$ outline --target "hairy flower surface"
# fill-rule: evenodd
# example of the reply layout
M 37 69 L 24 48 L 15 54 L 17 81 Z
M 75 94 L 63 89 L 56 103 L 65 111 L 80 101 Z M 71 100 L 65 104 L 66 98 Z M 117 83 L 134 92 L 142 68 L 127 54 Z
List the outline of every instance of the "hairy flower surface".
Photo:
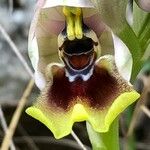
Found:
M 54 136 L 58 139 L 70 134 L 74 122 L 88 121 L 96 132 L 108 132 L 111 124 L 118 115 L 126 108 L 136 100 L 138 99 L 139 95 L 132 87 L 119 73 L 114 60 L 113 56 L 109 55 L 99 57 L 100 53 L 100 47 L 99 36 L 106 27 L 106 26 L 101 20 L 98 12 L 91 1 L 87 0 L 78 0 L 74 2 L 67 0 L 65 1 L 62 0 L 58 1 L 39 1 L 38 5 L 42 6 L 44 9 L 38 9 L 33 23 L 31 29 L 29 40 L 29 54 L 35 70 L 36 83 L 42 91 L 34 105 L 26 110 L 27 113 L 44 124 L 53 132 Z M 63 63 L 50 63 L 57 59 L 57 56 Z M 57 49 L 59 55 L 53 55 Z M 66 6 L 64 7 L 55 7 L 57 6 Z M 113 27 L 116 26 L 114 21 Z
M 125 108 L 136 100 L 140 96 L 137 92 L 133 90 L 131 86 L 118 74 L 117 69 L 114 64 L 113 56 L 105 56 L 100 58 L 94 63 L 93 73 L 90 78 L 85 82 L 81 76 L 81 78 L 77 78 L 73 81 L 71 83 L 66 75 L 65 67 L 60 65 L 52 64 L 48 67 L 48 74 L 51 75 L 47 80 L 47 84 L 39 97 L 34 105 L 26 110 L 27 113 L 38 120 L 45 124 L 53 133 L 56 138 L 61 138 L 69 134 L 70 134 L 74 122 L 86 121 L 90 122 L 95 131 L 100 132 L 107 132 L 109 129 L 109 127 L 113 121 Z

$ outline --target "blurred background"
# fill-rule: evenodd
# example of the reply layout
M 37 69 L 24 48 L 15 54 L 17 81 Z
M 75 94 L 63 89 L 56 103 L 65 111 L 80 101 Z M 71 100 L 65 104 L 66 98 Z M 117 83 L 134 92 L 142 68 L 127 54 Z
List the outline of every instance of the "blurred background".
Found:
M 7 125 L 9 125 L 12 118 L 14 112 L 31 78 L 29 74 L 24 67 L 14 52 L 7 39 L 0 30 L 0 105 L 2 109 L 3 113 L 2 115 L 0 111 L 0 144 L 2 143 L 5 133 L 3 125 L 4 117 L 5 117 Z M 43 125 L 34 119 L 30 117 L 24 112 L 24 108 L 20 119 L 13 137 L 13 142 L 15 149 L 20 150 L 77 150 L 82 149 L 72 136 L 70 135 L 65 138 L 61 140 L 55 140 L 51 132 Z M 32 70 L 30 61 L 27 52 L 28 34 L 31 21 L 34 11 L 36 0 L 0 0 L 0 26 L 10 37 Z M 136 150 L 150 150 L 150 115 L 149 117 L 143 113 L 140 113 L 136 118 L 134 125 L 134 130 L 136 142 Z M 135 88 L 141 93 L 145 90 L 144 97 L 147 107 L 150 108 L 150 88 L 145 89 L 144 81 L 150 85 L 150 71 L 145 71 L 138 79 L 135 84 Z M 88 137 L 85 126 L 85 123 L 78 123 L 74 125 L 74 131 L 78 136 L 81 141 L 86 145 L 87 149 L 90 149 L 91 146 Z M 125 119 L 123 114 L 121 118 L 120 137 L 121 149 L 125 150 L 126 140 L 127 137 L 124 137 L 125 132 L 127 132 L 124 123 Z M 25 107 L 29 106 L 35 100 L 39 93 L 39 91 L 34 85 L 32 91 L 29 96 Z M 12 146 L 10 150 L 13 150 Z
M 0 104 L 1 106 L 8 125 L 9 125 L 16 107 L 24 92 L 31 77 L 22 64 L 1 32 L 0 33 Z M 8 34 L 32 70 L 32 67 L 27 53 L 28 39 L 28 34 L 31 21 L 34 11 L 36 0 L 14 0 L 13 2 L 8 0 L 0 0 L 0 25 Z M 43 125 L 34 119 L 28 116 L 24 111 L 24 109 L 16 129 L 13 139 L 14 144 L 16 149 L 25 150 L 63 150 L 61 149 L 68 150 L 73 150 L 81 149 L 77 142 L 73 139 L 71 135 L 67 137 L 62 140 L 58 140 L 56 141 L 53 137 L 51 132 Z M 79 124 L 75 125 L 75 132 L 81 133 L 78 135 L 86 145 L 90 145 L 87 136 L 86 129 L 84 128 L 85 124 Z M 26 107 L 32 104 L 33 101 L 35 100 L 39 93 L 39 90 L 34 86 L 26 104 Z M 0 118 L 0 145 L 4 137 L 4 131 L 1 125 L 2 121 Z

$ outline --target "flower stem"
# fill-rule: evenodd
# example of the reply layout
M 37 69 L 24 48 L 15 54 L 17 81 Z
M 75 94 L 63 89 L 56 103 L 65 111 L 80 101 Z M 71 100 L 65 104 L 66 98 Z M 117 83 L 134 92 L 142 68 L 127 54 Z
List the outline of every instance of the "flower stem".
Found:
M 91 125 L 87 122 L 87 129 L 90 141 L 91 141 L 92 147 L 93 150 L 119 150 L 119 140 L 118 125 L 118 119 L 119 118 L 115 119 L 113 123 L 112 123 L 108 132 L 104 133 L 99 133 L 94 131 Z

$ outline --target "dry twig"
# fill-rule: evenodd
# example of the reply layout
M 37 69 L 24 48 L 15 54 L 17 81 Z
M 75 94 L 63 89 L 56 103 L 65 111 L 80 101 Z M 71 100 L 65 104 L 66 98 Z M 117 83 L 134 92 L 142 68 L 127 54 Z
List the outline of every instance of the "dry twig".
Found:
M 23 136 L 22 136 L 24 141 L 25 141 L 30 148 L 32 150 L 39 150 L 39 149 L 36 144 L 35 144 L 33 140 L 27 132 L 22 126 L 20 123 L 18 126 L 18 128 L 20 132 Z
M 7 124 L 2 110 L 1 105 L 0 106 L 0 119 L 1 125 L 5 133 L 6 133 L 8 126 L 7 128 Z M 10 141 L 11 143 L 10 144 L 10 148 L 11 150 L 15 150 L 16 149 L 14 144 L 12 140 Z
M 30 81 L 25 91 L 24 92 L 22 97 L 19 103 L 17 108 L 14 113 L 10 124 L 8 129 L 7 130 L 1 146 L 1 150 L 8 150 L 10 143 L 11 140 L 14 133 L 19 120 L 23 109 L 26 103 L 27 99 L 30 94 L 34 84 L 34 80 L 33 79 L 31 80 Z
M 135 109 L 133 113 L 132 119 L 128 129 L 127 136 L 128 138 L 131 134 L 132 135 L 133 132 L 137 121 L 137 119 L 139 116 L 141 112 L 142 111 L 138 108 L 143 104 L 145 104 L 145 101 L 146 97 L 145 99 L 147 92 L 147 91 L 144 87 L 144 89 L 139 100 L 138 101 L 135 107 Z
M 55 140 L 53 137 L 47 136 L 30 136 L 34 142 L 40 144 L 40 143 L 45 144 L 50 144 L 57 145 L 66 146 L 71 149 L 72 147 L 72 149 L 76 149 L 81 150 L 81 148 L 76 141 L 69 139 L 64 138 L 59 140 Z M 14 139 L 15 143 L 20 143 L 18 144 L 25 143 L 24 138 L 26 137 L 18 136 L 20 137 L 15 137 Z M 91 150 L 91 148 L 87 146 L 86 147 L 87 150 Z
M 9 44 L 12 49 L 19 59 L 27 71 L 32 78 L 33 76 L 33 75 L 32 71 L 28 65 L 26 61 L 22 55 L 17 47 L 11 39 L 10 37 L 2 26 L 0 24 L 0 31 L 4 37 L 5 39 Z
M 73 137 L 81 148 L 84 150 L 87 150 L 83 143 L 82 143 L 78 137 L 74 132 L 73 130 L 71 133 Z
M 143 105 L 140 107 L 143 112 L 150 118 L 150 110 L 145 106 Z
M 147 94 L 150 90 L 150 83 L 149 85 L 150 81 L 150 77 L 149 77 L 142 75 L 141 75 L 140 79 L 142 80 L 144 84 L 144 89 L 143 87 L 142 93 L 139 100 L 136 105 L 132 118 L 129 128 L 127 133 L 127 137 L 130 137 L 128 136 L 132 135 L 134 129 L 138 118 L 141 113 L 143 113 L 140 111 L 142 110 L 138 108 L 141 107 L 143 105 L 145 106 L 147 102 L 148 98 L 147 100 Z
M 11 15 L 13 11 L 13 0 L 9 0 L 9 11 Z

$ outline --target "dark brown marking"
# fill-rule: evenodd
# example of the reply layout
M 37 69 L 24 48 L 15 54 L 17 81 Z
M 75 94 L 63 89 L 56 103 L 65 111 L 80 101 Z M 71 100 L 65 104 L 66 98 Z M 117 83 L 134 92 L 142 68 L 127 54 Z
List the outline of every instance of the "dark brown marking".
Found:
M 98 46 L 98 42 L 94 42 L 93 40 L 93 45 Z
M 90 61 L 90 57 L 87 55 L 83 54 L 81 55 L 77 56 L 79 55 L 76 56 L 76 55 L 71 56 L 69 60 L 69 62 L 73 68 L 77 69 L 79 69 L 77 70 L 82 69 L 89 65 Z
M 72 67 L 73 68 L 79 70 L 84 68 L 90 64 L 92 58 L 94 57 L 93 52 L 92 53 L 79 55 L 75 55 L 66 57 L 67 58 L 69 63 Z
M 98 46 L 98 42 L 93 41 L 92 39 L 84 36 L 82 39 L 75 39 L 71 41 L 67 39 L 64 41 L 64 42 L 59 48 L 60 52 L 62 50 L 64 50 L 65 53 L 71 55 L 71 54 L 75 54 L 86 53 L 92 50 L 93 49 L 93 45 Z
M 48 91 L 48 101 L 50 104 L 54 104 L 59 107 L 63 108 L 64 110 L 68 110 L 69 106 L 70 108 L 72 104 L 77 103 L 74 101 L 78 97 L 85 100 L 86 99 L 88 105 L 89 103 L 90 107 L 97 108 L 101 108 L 105 106 L 116 98 L 118 95 L 119 90 L 118 89 L 118 84 L 115 78 L 111 76 L 108 72 L 108 71 L 103 68 L 100 68 L 98 67 L 96 65 L 92 76 L 91 77 L 88 81 L 84 81 L 80 78 L 77 79 L 73 82 L 69 82 L 67 76 L 66 78 L 65 73 L 63 69 L 61 71 L 61 77 L 60 74 L 59 76 L 60 72 L 55 74 L 53 81 L 53 85 L 51 87 Z

